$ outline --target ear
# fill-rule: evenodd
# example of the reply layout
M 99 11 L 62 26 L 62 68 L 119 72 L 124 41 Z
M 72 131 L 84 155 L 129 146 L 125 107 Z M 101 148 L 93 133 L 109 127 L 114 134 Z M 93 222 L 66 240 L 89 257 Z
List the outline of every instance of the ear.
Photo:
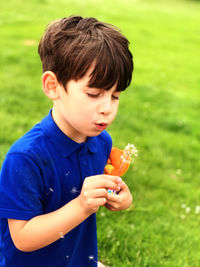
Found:
M 43 90 L 45 94 L 49 99 L 53 100 L 57 100 L 59 97 L 59 92 L 58 88 L 59 84 L 56 75 L 51 71 L 47 71 L 43 73 L 42 78 L 42 84 Z

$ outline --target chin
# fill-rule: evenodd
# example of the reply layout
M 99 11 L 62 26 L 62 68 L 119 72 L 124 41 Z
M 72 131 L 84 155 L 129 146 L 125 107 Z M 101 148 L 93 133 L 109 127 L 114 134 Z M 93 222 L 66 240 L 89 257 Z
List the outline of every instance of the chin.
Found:
M 99 132 L 91 133 L 86 136 L 90 137 L 95 137 L 101 134 L 103 131 L 101 131 Z

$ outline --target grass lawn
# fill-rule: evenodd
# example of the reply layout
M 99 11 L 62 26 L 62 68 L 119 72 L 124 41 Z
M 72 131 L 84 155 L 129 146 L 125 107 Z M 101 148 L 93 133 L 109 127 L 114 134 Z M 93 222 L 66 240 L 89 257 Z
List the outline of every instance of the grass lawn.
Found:
M 98 223 L 99 259 L 107 266 L 119 267 L 134 266 L 147 266 L 151 267 L 164 266 L 173 267 L 177 266 L 186 267 L 200 266 L 199 240 L 200 236 L 200 164 L 199 160 L 200 146 L 200 2 L 185 0 L 168 1 L 155 0 L 17 0 L 10 0 L 1 2 L 0 17 L 0 97 L 0 164 L 2 164 L 5 155 L 11 144 L 47 114 L 51 104 L 42 93 L 41 84 L 41 65 L 37 51 L 37 44 L 44 30 L 45 25 L 51 20 L 72 14 L 95 17 L 118 26 L 129 39 L 134 57 L 135 67 L 132 85 L 121 95 L 119 114 L 109 130 L 113 138 L 113 145 L 123 148 L 127 143 L 134 143 L 139 151 L 139 156 L 126 174 L 124 178 L 133 193 L 135 203 L 128 210 L 113 213 L 102 207 L 97 215 Z

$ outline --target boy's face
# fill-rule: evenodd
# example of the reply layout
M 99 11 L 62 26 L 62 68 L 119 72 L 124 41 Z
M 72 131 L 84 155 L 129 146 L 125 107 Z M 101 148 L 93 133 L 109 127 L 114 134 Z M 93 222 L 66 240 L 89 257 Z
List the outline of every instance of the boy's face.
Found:
M 89 81 L 89 77 L 90 71 L 85 76 L 77 81 L 71 80 L 67 83 L 66 90 L 59 83 L 59 98 L 54 102 L 53 113 L 52 113 L 55 121 L 60 129 L 69 137 L 75 141 L 80 143 L 85 141 L 88 136 L 97 136 L 111 124 L 115 117 L 117 112 L 119 101 L 120 92 L 116 92 L 116 86 L 115 86 L 109 90 L 100 89 L 96 88 L 90 88 L 87 86 Z

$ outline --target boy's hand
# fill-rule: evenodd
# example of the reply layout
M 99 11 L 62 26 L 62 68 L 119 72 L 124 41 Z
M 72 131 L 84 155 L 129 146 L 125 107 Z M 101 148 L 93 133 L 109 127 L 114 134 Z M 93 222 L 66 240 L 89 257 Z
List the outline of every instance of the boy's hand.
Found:
M 118 176 L 104 175 L 97 175 L 95 176 L 87 177 L 84 182 L 82 188 L 80 195 L 78 197 L 80 205 L 84 208 L 85 213 L 89 215 L 98 211 L 99 207 L 100 206 L 104 206 L 106 203 L 108 198 L 109 192 L 108 194 L 108 189 L 112 189 L 118 191 L 121 189 L 121 178 L 117 177 Z
M 120 185 L 121 189 L 118 194 L 114 195 L 115 194 L 108 194 L 107 200 L 105 204 L 105 207 L 112 211 L 117 211 L 122 210 L 128 208 L 131 204 L 133 199 L 128 187 L 124 182 L 121 182 Z

